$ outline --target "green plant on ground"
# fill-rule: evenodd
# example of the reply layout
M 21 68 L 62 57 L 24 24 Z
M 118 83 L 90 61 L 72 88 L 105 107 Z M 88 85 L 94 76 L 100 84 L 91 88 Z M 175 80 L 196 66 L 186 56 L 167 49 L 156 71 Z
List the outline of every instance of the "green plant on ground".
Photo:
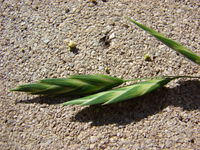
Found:
M 11 90 L 11 91 L 15 91 L 26 92 L 30 94 L 39 95 L 48 95 L 50 96 L 67 95 L 71 96 L 76 95 L 84 96 L 82 95 L 89 95 L 89 96 L 82 97 L 80 98 L 63 103 L 64 106 L 73 104 L 84 105 L 104 104 L 109 104 L 124 101 L 133 98 L 137 97 L 142 96 L 164 86 L 171 81 L 180 78 L 200 78 L 200 77 L 186 76 L 171 76 L 155 77 L 139 79 L 128 80 L 124 80 L 119 78 L 103 75 L 98 74 L 96 75 L 75 75 L 68 78 L 48 79 L 38 81 L 34 83 L 21 85 Z M 200 56 L 194 53 L 190 50 L 182 45 L 166 37 L 158 32 L 139 23 L 133 20 L 128 18 L 128 19 L 139 27 L 148 32 L 166 45 L 189 59 L 199 65 L 200 65 Z M 111 89 L 118 86 L 126 82 L 132 81 L 136 81 L 138 80 L 145 80 L 134 84 L 120 88 Z M 92 96 L 88 94 L 93 94 Z
M 81 98 L 73 100 L 63 103 L 64 107 L 66 105 L 74 104 L 85 105 L 104 104 L 109 104 L 124 101 L 133 98 L 137 97 L 142 96 L 155 90 L 161 87 L 162 87 L 172 80 L 179 78 L 183 78 L 180 76 L 176 76 L 178 77 L 160 77 L 156 79 L 149 80 L 140 82 L 129 86 L 124 87 L 111 90 L 102 92 L 88 96 Z

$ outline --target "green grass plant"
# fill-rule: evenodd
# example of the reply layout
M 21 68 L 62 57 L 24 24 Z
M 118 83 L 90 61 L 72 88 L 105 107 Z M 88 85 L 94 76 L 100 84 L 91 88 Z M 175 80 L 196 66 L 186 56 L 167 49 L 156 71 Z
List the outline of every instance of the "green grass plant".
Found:
M 10 91 L 25 92 L 29 94 L 37 95 L 54 96 L 58 96 L 62 95 L 69 96 L 85 96 L 80 98 L 76 99 L 63 103 L 63 106 L 68 105 L 76 104 L 81 105 L 85 105 L 104 104 L 102 105 L 115 103 L 142 96 L 164 86 L 171 81 L 180 78 L 200 78 L 200 77 L 186 76 L 175 76 L 155 77 L 145 78 L 126 80 L 115 77 L 99 74 L 94 75 L 74 75 L 67 78 L 56 78 L 40 80 L 33 83 L 20 85 Z M 146 31 L 163 43 L 177 52 L 180 53 L 187 58 L 199 65 L 200 63 L 200 56 L 199 56 L 181 44 L 174 41 L 166 37 L 162 34 L 152 29 L 129 18 L 129 20 L 139 27 Z M 137 81 L 139 80 L 143 80 L 131 85 L 119 88 L 115 88 L 120 85 L 126 82 L 133 81 Z M 86 96 L 85 95 L 90 95 Z

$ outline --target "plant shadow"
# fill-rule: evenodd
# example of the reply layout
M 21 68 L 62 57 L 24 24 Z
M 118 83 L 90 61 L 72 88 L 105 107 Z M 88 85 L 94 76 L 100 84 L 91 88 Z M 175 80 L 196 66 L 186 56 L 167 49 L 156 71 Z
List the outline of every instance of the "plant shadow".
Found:
M 94 105 L 87 107 L 83 109 L 75 115 L 72 119 L 73 121 L 86 122 L 92 122 L 91 126 L 100 126 L 110 124 L 126 125 L 132 122 L 137 122 L 143 119 L 160 112 L 160 111 L 169 106 L 180 107 L 184 110 L 200 110 L 200 81 L 196 80 L 188 81 L 180 81 L 178 86 L 174 88 L 162 88 L 154 92 L 144 96 L 130 100 L 119 103 L 108 105 L 101 106 L 99 105 Z
M 73 99 L 78 98 L 76 97 L 66 97 L 62 96 L 56 97 L 51 96 L 53 97 L 45 96 L 36 96 L 38 97 L 22 100 L 15 102 L 16 104 L 21 103 L 29 104 L 32 103 L 44 104 L 53 105 L 60 104 Z
M 185 110 L 200 110 L 200 81 L 196 80 L 190 80 L 186 81 L 179 81 L 179 86 L 172 88 L 164 88 L 166 87 L 161 88 L 156 91 L 141 97 L 119 103 L 108 105 L 94 105 L 87 107 L 85 107 L 81 110 L 74 116 L 71 119 L 71 121 L 86 122 L 92 122 L 91 125 L 94 126 L 100 126 L 110 124 L 126 125 L 132 122 L 137 122 L 143 119 L 160 112 L 165 108 L 169 106 L 179 107 Z M 49 97 L 42 96 L 31 99 L 23 100 L 16 103 L 33 103 L 46 104 L 53 105 L 62 103 L 73 99 L 78 97 Z

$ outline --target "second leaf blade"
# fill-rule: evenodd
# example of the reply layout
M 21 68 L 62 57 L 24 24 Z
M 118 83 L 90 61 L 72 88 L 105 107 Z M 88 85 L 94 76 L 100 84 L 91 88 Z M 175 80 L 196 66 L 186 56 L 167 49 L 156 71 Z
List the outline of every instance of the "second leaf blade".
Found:
M 142 29 L 146 31 L 151 34 L 151 35 L 155 37 L 160 41 L 166 45 L 179 53 L 180 53 L 189 59 L 197 64 L 199 64 L 200 66 L 200 56 L 199 56 L 181 44 L 175 41 L 168 38 L 162 34 L 144 25 L 139 23 L 132 19 L 128 18 L 128 20 L 129 20 Z

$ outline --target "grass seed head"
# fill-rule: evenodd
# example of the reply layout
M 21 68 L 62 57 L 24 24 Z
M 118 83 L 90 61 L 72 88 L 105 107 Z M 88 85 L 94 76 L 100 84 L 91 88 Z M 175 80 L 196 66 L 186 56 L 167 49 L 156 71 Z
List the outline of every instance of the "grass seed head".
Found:
M 13 91 L 26 92 L 28 93 L 36 95 L 71 95 L 69 96 L 76 95 L 85 95 L 94 93 L 110 89 L 117 86 L 121 84 L 126 81 L 121 79 L 105 75 L 95 74 L 97 75 L 77 75 L 71 76 L 68 78 L 56 78 L 40 80 L 40 81 L 34 83 L 21 85 L 15 88 L 10 90 Z
M 175 78 L 161 77 L 163 78 L 154 79 L 141 82 L 140 82 L 136 84 L 124 87 L 111 90 L 102 92 L 88 96 L 70 101 L 63 103 L 63 105 L 68 105 L 72 104 L 85 105 L 104 104 L 109 104 L 123 101 L 137 97 L 142 96 L 155 90 L 163 86 Z

